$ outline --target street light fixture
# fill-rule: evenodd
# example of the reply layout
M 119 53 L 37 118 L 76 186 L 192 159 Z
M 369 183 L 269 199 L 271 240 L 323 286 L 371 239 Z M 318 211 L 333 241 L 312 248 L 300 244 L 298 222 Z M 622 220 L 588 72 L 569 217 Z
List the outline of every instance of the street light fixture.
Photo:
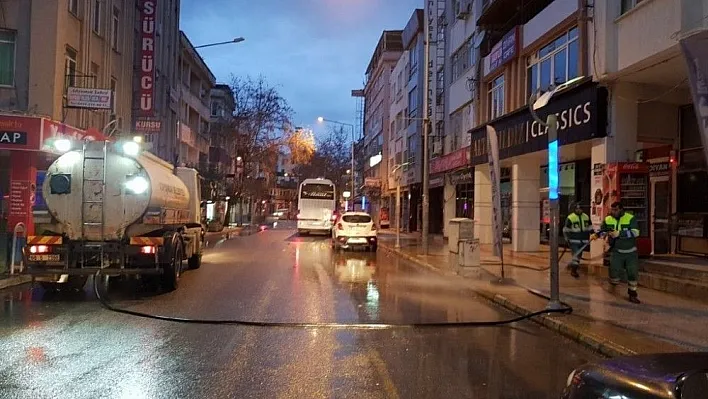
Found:
M 557 116 L 552 113 L 548 115 L 546 121 L 541 120 L 536 113 L 536 111 L 546 106 L 554 95 L 565 90 L 585 77 L 578 77 L 566 82 L 539 96 L 533 93 L 529 100 L 529 110 L 533 118 L 542 126 L 547 127 L 548 148 L 549 197 L 550 229 L 550 290 L 551 294 L 548 306 L 549 309 L 559 309 L 562 307 L 559 297 L 559 199 L 559 183 L 558 168 L 559 158 L 558 123 Z
M 320 115 L 317 119 L 318 123 L 322 123 L 326 122 L 350 127 L 351 129 L 351 139 L 352 137 L 351 146 L 351 194 L 353 198 L 355 196 L 354 165 L 354 146 L 355 138 L 354 140 L 355 129 L 353 124 L 331 120 L 325 118 Z
M 194 49 L 198 49 L 203 48 L 210 47 L 227 44 L 239 43 L 245 41 L 245 38 L 241 37 L 237 37 L 229 41 L 219 42 L 202 45 L 196 46 L 194 46 Z

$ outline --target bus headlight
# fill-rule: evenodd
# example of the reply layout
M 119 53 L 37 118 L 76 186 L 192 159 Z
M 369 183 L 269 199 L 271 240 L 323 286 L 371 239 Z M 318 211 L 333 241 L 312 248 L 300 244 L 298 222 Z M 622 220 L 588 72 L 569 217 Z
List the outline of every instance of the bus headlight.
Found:
M 135 194 L 142 194 L 146 192 L 149 187 L 149 183 L 147 179 L 142 176 L 137 176 L 130 178 L 126 181 L 125 185 L 126 189 Z

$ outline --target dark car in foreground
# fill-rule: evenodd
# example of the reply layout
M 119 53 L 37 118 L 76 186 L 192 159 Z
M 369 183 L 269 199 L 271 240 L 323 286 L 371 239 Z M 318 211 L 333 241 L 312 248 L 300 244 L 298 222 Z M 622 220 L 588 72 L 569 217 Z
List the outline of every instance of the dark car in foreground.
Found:
M 708 352 L 696 352 L 694 353 L 674 353 L 643 355 L 614 358 L 600 362 L 587 364 L 576 369 L 568 377 L 567 386 L 563 394 L 562 399 L 653 399 L 657 398 L 674 399 L 708 399 Z

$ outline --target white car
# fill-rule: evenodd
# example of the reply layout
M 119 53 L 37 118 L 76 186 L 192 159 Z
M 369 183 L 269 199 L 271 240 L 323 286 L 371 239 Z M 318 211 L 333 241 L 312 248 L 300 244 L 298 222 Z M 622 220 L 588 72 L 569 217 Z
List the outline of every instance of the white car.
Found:
M 376 226 L 371 217 L 368 213 L 360 212 L 346 212 L 338 217 L 332 230 L 332 244 L 335 249 L 356 247 L 357 246 L 364 247 L 376 252 L 378 240 Z

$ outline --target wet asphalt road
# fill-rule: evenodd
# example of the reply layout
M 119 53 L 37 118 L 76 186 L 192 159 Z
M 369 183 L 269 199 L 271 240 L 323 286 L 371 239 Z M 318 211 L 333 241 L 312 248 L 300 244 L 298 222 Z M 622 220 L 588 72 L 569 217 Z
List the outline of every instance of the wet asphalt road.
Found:
M 45 293 L 41 288 L 22 287 L 3 293 L 3 309 L 0 326 L 0 398 L 490 398 L 553 398 L 559 395 L 572 368 L 597 356 L 528 321 L 508 326 L 477 328 L 378 330 L 279 329 L 228 325 L 190 325 L 145 319 L 114 313 L 100 307 L 89 285 L 77 295 Z M 444 280 L 384 253 L 348 252 L 334 253 L 325 238 L 293 236 L 293 230 L 281 228 L 217 243 L 204 258 L 203 268 L 185 273 L 176 292 L 157 295 L 138 294 L 133 286 L 112 287 L 110 293 L 114 305 L 144 312 L 192 318 L 311 322 L 354 322 L 383 321 L 392 323 L 506 319 L 512 315 L 466 292 L 447 286 Z

